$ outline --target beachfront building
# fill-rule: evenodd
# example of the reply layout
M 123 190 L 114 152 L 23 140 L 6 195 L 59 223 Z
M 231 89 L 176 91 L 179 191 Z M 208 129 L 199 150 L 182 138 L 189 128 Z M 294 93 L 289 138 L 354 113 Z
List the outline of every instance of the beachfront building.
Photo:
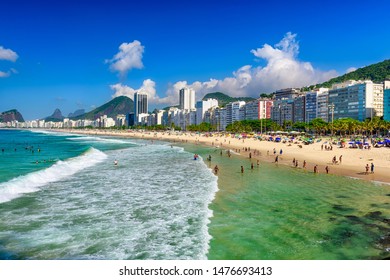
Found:
M 212 117 L 210 122 L 211 124 L 212 125 L 216 127 L 217 131 L 223 131 L 226 129 L 227 123 L 227 108 L 216 108 L 211 110 L 213 110 L 213 112 Z
M 306 104 L 306 96 L 304 95 L 299 95 L 294 99 L 293 108 L 293 115 L 292 120 L 293 118 L 293 123 L 300 122 L 305 122 L 306 118 L 306 110 L 305 112 Z
M 186 87 L 179 90 L 179 109 L 186 110 L 196 109 L 195 108 L 195 91 L 192 89 Z
M 297 97 L 300 93 L 300 89 L 298 88 L 288 88 L 284 89 L 278 90 L 275 92 L 275 100 L 282 100 L 293 99 Z
M 134 126 L 134 114 L 133 112 L 131 113 L 126 114 L 126 123 L 127 127 Z
M 383 108 L 384 110 L 383 115 L 383 119 L 386 121 L 390 121 L 390 81 L 385 81 L 384 83 L 384 87 L 383 104 Z
M 121 127 L 126 125 L 126 115 L 122 114 L 118 114 L 116 118 L 116 120 L 115 124 L 117 127 Z
M 260 98 L 259 99 L 252 101 L 249 102 L 245 104 L 245 120 L 255 120 L 271 118 L 271 112 L 273 104 L 273 100 Z
M 329 93 L 327 88 L 323 88 L 321 91 L 321 88 L 317 95 L 317 111 L 316 118 L 320 118 L 326 122 L 328 122 L 329 118 L 328 119 L 329 114 L 329 110 L 328 95 Z
M 262 98 L 257 100 L 259 100 L 259 119 L 270 119 L 271 117 L 272 108 L 273 104 L 273 100 L 269 99 Z
M 197 102 L 196 105 L 196 124 L 198 125 L 203 122 L 206 122 L 205 118 L 205 114 L 210 108 L 214 107 L 218 107 L 218 100 L 214 99 L 208 99 L 206 100 L 202 100 Z
M 140 91 L 134 93 L 134 124 L 136 125 L 140 123 L 141 123 L 141 119 L 148 113 L 148 98 L 147 93 Z
M 245 118 L 245 101 L 238 101 L 234 102 L 231 102 L 226 105 L 226 125 L 232 124 L 233 123 L 237 121 L 244 120 Z
M 315 89 L 312 91 L 306 93 L 305 96 L 305 122 L 308 123 L 315 119 L 316 118 L 321 118 L 325 120 L 323 121 L 327 121 L 328 115 L 328 106 L 327 97 L 328 89 L 326 88 L 318 88 L 320 89 Z
M 284 99 L 280 100 L 275 100 L 273 104 L 272 110 L 271 119 L 281 126 L 282 126 L 287 122 L 292 122 L 293 120 L 294 100 L 295 99 Z
M 371 81 L 356 81 L 350 80 L 345 82 L 333 85 L 329 91 L 328 100 L 328 105 L 333 109 L 329 111 L 328 120 L 332 119 L 332 113 L 333 115 L 333 119 L 350 118 L 363 121 L 367 118 L 371 118 L 375 116 L 383 116 L 383 84 L 375 84 Z
M 259 113 L 259 100 L 255 100 L 253 101 L 247 102 L 245 105 L 245 114 L 246 120 L 257 120 L 260 118 Z

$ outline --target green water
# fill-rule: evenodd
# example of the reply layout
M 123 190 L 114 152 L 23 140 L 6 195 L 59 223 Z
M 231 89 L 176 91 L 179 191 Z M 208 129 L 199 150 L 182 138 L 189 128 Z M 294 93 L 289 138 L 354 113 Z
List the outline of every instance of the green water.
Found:
M 287 166 L 261 162 L 260 167 L 256 167 L 256 159 L 252 159 L 254 170 L 250 168 L 251 160 L 234 155 L 230 158 L 213 148 L 185 145 L 186 150 L 198 153 L 205 159 L 210 153 L 212 160 L 208 163 L 211 168 L 218 164 L 219 168 L 219 190 L 210 208 L 214 211 L 209 226 L 209 232 L 212 237 L 208 255 L 208 259 L 269 259 L 273 260 L 294 259 L 381 259 L 390 257 L 390 225 L 390 186 L 372 183 L 334 175 L 318 174 Z M 244 175 L 240 169 L 240 165 L 244 166 Z

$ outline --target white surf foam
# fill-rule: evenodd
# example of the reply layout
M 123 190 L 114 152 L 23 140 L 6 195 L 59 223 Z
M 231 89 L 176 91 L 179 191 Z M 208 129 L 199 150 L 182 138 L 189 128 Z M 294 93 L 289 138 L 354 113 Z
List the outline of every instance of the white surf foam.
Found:
M 18 177 L 6 182 L 0 184 L 0 203 L 6 202 L 21 196 L 26 193 L 29 193 L 39 191 L 41 187 L 53 182 L 59 181 L 76 173 L 86 168 L 93 166 L 98 163 L 104 161 L 107 157 L 107 155 L 96 149 L 90 148 L 87 152 L 77 157 L 69 159 L 65 161 L 59 161 L 50 167 L 46 169 L 38 171 L 22 176 Z
M 134 142 L 118 139 L 108 138 L 104 138 L 92 136 L 84 136 L 80 137 L 77 137 L 67 138 L 67 140 L 89 142 L 103 142 L 110 143 L 127 144 L 136 144 Z

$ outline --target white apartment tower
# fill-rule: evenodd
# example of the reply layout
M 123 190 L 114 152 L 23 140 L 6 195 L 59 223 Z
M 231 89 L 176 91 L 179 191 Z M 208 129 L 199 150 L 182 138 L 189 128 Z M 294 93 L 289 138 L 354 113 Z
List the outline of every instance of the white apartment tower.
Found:
M 179 106 L 180 106 L 179 108 L 183 110 L 187 109 L 188 110 L 195 109 L 195 91 L 192 89 L 185 87 L 186 88 L 182 88 L 179 92 L 179 102 L 180 100 Z
M 141 118 L 147 115 L 148 113 L 148 97 L 146 93 L 141 91 L 134 93 L 134 124 L 137 124 L 141 122 Z

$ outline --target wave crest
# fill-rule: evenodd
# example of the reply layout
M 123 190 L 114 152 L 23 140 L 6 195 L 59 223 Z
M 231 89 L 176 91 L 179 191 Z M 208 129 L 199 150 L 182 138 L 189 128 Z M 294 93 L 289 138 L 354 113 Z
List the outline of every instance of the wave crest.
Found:
M 46 168 L 46 169 L 30 173 L 26 175 L 14 178 L 9 181 L 0 184 L 0 204 L 14 199 L 21 196 L 26 193 L 30 193 L 39 191 L 41 187 L 53 182 L 59 181 L 72 175 L 86 168 L 93 166 L 98 163 L 104 161 L 108 156 L 95 148 L 91 148 L 80 156 L 63 161 L 59 161 L 50 167 Z

